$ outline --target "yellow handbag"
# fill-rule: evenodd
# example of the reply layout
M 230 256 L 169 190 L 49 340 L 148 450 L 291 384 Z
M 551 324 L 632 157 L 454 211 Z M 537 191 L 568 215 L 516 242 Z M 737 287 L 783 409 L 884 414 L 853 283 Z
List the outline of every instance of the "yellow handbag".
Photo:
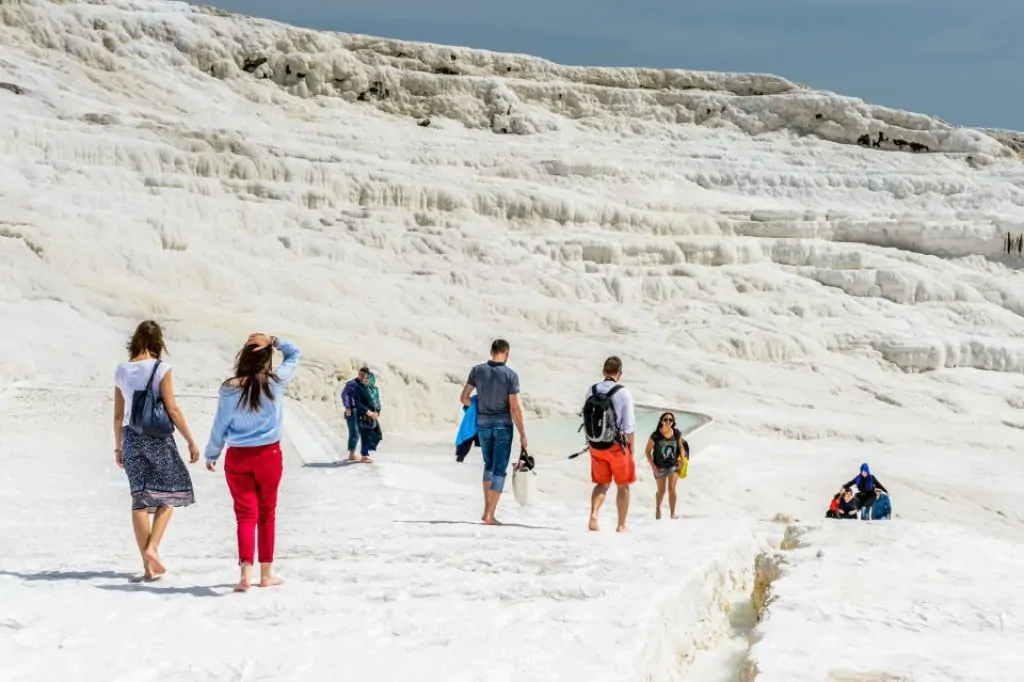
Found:
M 686 478 L 688 469 L 689 457 L 683 457 L 682 460 L 679 473 L 679 478 Z

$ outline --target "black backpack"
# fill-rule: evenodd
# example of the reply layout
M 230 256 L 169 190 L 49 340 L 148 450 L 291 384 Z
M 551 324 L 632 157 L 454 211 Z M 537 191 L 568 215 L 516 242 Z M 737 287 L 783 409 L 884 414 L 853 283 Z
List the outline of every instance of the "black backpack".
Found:
M 621 433 L 618 427 L 618 419 L 611 398 L 622 386 L 617 384 L 606 394 L 597 393 L 597 384 L 595 384 L 585 402 L 581 414 L 583 422 L 581 426 L 589 443 L 603 445 L 610 445 L 621 440 Z

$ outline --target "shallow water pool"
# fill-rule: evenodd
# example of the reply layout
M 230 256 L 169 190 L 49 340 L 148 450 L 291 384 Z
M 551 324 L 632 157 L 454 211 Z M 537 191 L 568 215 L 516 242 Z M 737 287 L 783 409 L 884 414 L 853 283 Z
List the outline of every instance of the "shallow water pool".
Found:
M 578 430 L 581 423 L 580 417 L 574 415 L 570 417 L 530 421 L 526 425 L 531 454 L 544 456 L 565 457 L 582 449 L 585 445 L 585 438 L 582 431 Z M 637 423 L 636 432 L 636 449 L 642 453 L 648 437 L 657 428 L 659 416 L 666 411 L 672 411 L 676 418 L 677 426 L 683 434 L 687 434 L 708 420 L 707 416 L 697 413 L 649 407 L 637 407 L 635 410 Z M 513 462 L 518 458 L 518 437 L 514 442 Z

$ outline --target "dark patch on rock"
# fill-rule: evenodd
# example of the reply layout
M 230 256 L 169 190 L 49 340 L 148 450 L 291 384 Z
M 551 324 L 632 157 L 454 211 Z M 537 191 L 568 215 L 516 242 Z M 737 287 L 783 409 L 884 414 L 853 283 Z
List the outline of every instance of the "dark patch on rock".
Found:
M 893 143 L 897 148 L 901 149 L 909 144 L 908 142 L 902 139 L 896 138 L 893 139 Z
M 291 75 L 292 72 L 291 69 L 290 65 L 286 65 L 285 74 L 287 75 Z
M 242 67 L 245 72 L 250 73 L 254 72 L 258 67 L 266 63 L 269 59 L 265 57 L 258 57 L 254 58 L 246 58 Z
M 367 90 L 360 92 L 357 98 L 360 101 L 368 101 L 372 97 L 381 100 L 386 99 L 390 94 L 389 89 L 385 88 L 382 81 L 374 81 Z
M 16 95 L 25 95 L 28 91 L 20 86 L 10 83 L 4 82 L 0 82 L 0 89 L 6 90 Z
M 306 77 L 306 73 L 302 73 L 296 72 L 296 74 L 295 74 L 297 79 L 303 79 Z
M 930 151 L 928 146 L 920 143 L 914 142 L 910 142 L 909 144 L 911 151 L 915 153 L 923 151 L 926 152 Z
M 418 121 L 417 125 L 421 127 L 429 127 L 431 122 L 429 118 Z
M 814 118 L 819 120 L 823 118 L 823 115 L 820 113 L 816 113 Z
M 453 76 L 460 75 L 458 71 L 452 67 L 445 65 L 444 65 L 433 68 L 433 74 L 444 75 L 448 75 Z
M 865 133 L 860 136 L 857 140 L 857 144 L 866 147 L 870 145 L 870 139 L 869 135 Z

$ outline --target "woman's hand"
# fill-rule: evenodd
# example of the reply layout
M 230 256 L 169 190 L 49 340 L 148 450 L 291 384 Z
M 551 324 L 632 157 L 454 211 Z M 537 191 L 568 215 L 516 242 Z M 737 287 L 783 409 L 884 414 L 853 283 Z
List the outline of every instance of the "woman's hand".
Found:
M 197 445 L 193 442 L 188 445 L 190 456 L 190 463 L 193 464 L 199 460 L 200 452 Z
M 257 352 L 269 346 L 273 343 L 274 338 L 261 333 L 252 333 L 247 340 L 246 345 L 254 345 L 252 352 Z
M 118 467 L 124 469 L 123 460 L 123 452 L 121 448 L 115 448 L 115 462 Z
M 207 470 L 210 472 L 215 472 L 216 470 L 216 462 L 209 460 L 207 460 L 205 465 Z

